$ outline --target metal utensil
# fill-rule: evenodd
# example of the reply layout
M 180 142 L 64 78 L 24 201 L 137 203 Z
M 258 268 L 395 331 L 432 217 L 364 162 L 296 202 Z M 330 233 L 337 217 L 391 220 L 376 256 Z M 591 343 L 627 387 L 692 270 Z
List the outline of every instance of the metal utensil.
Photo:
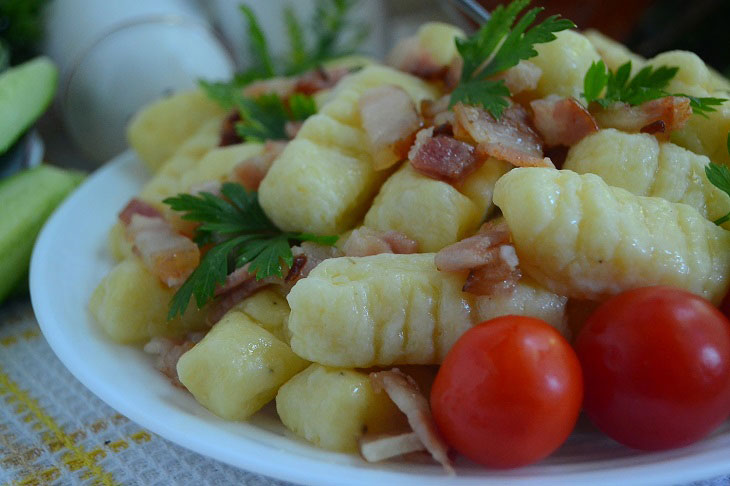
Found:
M 481 25 L 490 19 L 490 15 L 487 10 L 474 0 L 447 0 L 451 5 L 478 25 Z

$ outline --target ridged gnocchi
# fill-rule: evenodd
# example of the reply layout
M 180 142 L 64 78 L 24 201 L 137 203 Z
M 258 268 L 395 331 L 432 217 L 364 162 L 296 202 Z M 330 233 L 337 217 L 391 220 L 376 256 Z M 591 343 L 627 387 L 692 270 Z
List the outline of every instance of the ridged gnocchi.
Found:
M 501 209 L 510 229 L 523 271 L 551 291 L 577 299 L 600 300 L 628 289 L 654 285 L 667 285 L 685 289 L 718 303 L 726 293 L 730 268 L 730 233 L 707 220 L 692 207 L 658 198 L 636 196 L 623 189 L 608 186 L 601 178 L 593 174 L 579 175 L 572 171 L 535 168 L 519 168 L 508 173 L 497 182 L 494 195 L 495 204 Z
M 462 292 L 466 274 L 439 272 L 435 266 L 433 253 L 403 255 L 383 254 L 357 258 L 343 257 L 324 261 L 293 287 L 287 299 L 291 308 L 289 323 L 292 349 L 299 355 L 311 361 L 331 366 L 354 367 L 385 366 L 395 364 L 435 364 L 440 362 L 456 340 L 467 330 L 478 323 L 501 315 L 516 314 L 541 318 L 564 333 L 564 308 L 566 299 L 543 289 L 528 279 L 520 280 L 514 293 L 481 297 Z
M 711 162 L 707 157 L 698 155 L 671 143 L 659 143 L 654 136 L 646 134 L 628 134 L 612 129 L 605 129 L 585 138 L 570 149 L 563 168 L 580 173 L 592 173 L 598 175 L 609 185 L 623 188 L 636 195 L 643 196 L 661 197 L 671 202 L 678 202 L 690 205 L 707 218 L 714 221 L 730 212 L 730 197 L 708 181 L 704 168 Z
M 337 234 L 351 228 L 367 212 L 367 207 L 390 171 L 374 171 L 370 154 L 366 151 L 365 134 L 360 126 L 358 103 L 360 95 L 370 88 L 386 84 L 392 84 L 401 87 L 416 101 L 435 98 L 438 92 L 422 80 L 390 68 L 373 64 L 341 81 L 331 99 L 317 114 L 306 121 L 297 135 L 277 159 L 262 182 L 259 191 L 260 204 L 269 218 L 280 228 L 290 231 L 304 231 L 320 234 Z

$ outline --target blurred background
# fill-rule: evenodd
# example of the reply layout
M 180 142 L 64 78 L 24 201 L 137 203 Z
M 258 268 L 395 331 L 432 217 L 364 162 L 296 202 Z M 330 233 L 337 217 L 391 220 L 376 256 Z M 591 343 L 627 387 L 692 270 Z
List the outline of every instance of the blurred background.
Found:
M 48 158 L 61 165 L 91 169 L 124 149 L 123 128 L 132 114 L 142 105 L 169 92 L 193 87 L 198 78 L 225 79 L 251 63 L 244 19 L 236 7 L 241 3 L 249 5 L 260 19 L 275 55 L 282 56 L 286 26 L 281 13 L 285 5 L 290 5 L 297 15 L 310 15 L 316 4 L 314 0 L 0 0 L 0 70 L 9 65 L 15 65 L 40 53 L 50 56 L 59 67 L 60 75 L 55 103 L 38 125 Z M 598 0 L 534 0 L 532 4 L 545 7 L 544 16 L 559 13 L 572 20 L 582 29 L 594 28 L 626 44 L 632 50 L 646 57 L 671 49 L 693 50 L 718 71 L 730 77 L 730 33 L 726 24 L 730 16 L 730 0 L 640 0 L 607 2 Z M 400 38 L 410 34 L 424 21 L 440 19 L 468 26 L 468 21 L 443 0 L 361 0 L 353 14 L 356 20 L 369 28 L 369 36 L 361 47 L 365 53 L 381 57 Z M 479 0 L 490 11 L 501 2 L 496 0 Z

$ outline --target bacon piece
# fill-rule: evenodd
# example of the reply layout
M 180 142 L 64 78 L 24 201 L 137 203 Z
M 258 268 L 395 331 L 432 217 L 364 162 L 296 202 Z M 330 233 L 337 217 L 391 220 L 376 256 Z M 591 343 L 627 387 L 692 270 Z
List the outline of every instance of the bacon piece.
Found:
M 449 110 L 450 96 L 446 95 L 435 101 L 425 99 L 421 101 L 420 107 L 425 126 L 435 126 L 447 124 L 452 125 L 454 121 L 454 116 L 453 111 Z
M 449 67 L 439 63 L 435 60 L 429 51 L 421 45 L 417 36 L 411 36 L 399 41 L 387 56 L 387 64 L 400 70 L 424 79 L 434 81 L 445 78 Z
M 425 450 L 423 443 L 415 432 L 409 432 L 395 435 L 364 436 L 360 438 L 359 443 L 360 452 L 363 458 L 369 462 L 377 462 L 417 451 Z
M 364 226 L 354 230 L 343 245 L 342 250 L 346 256 L 357 256 L 355 257 L 374 255 L 383 253 L 406 254 L 418 253 L 418 243 L 401 232 L 393 231 L 382 232 Z
M 463 291 L 476 295 L 488 296 L 512 292 L 522 275 L 518 266 L 519 262 L 513 245 L 501 245 L 489 250 L 490 257 L 487 263 L 471 270 L 462 289 Z
M 169 287 L 175 287 L 181 285 L 199 264 L 200 258 L 200 253 L 198 248 L 192 240 L 175 232 L 171 224 L 160 217 L 150 217 L 133 214 L 130 223 L 126 228 L 127 238 L 134 243 L 133 250 L 142 260 L 150 271 Z
M 225 314 L 237 304 L 256 292 L 272 283 L 271 279 L 256 280 L 254 276 L 245 280 L 212 302 L 209 307 L 206 319 L 207 324 L 211 326 L 218 322 Z
M 478 169 L 484 160 L 476 158 L 474 148 L 468 144 L 444 135 L 433 136 L 434 127 L 419 131 L 416 137 L 416 141 L 409 152 L 409 157 L 412 167 L 418 172 L 428 177 L 452 183 L 459 182 Z
M 245 87 L 243 91 L 244 96 L 251 97 L 257 97 L 268 94 L 277 94 L 283 99 L 285 99 L 292 95 L 295 91 L 297 80 L 293 78 L 278 77 L 254 82 Z
M 625 103 L 617 103 L 605 109 L 594 103 L 590 107 L 591 111 L 601 128 L 614 128 L 628 132 L 639 132 L 643 130 L 655 134 L 659 133 L 664 134 L 666 138 L 670 132 L 681 129 L 692 115 L 692 110 L 689 98 L 678 96 L 669 96 L 643 103 L 637 106 L 631 106 Z
M 505 221 L 494 224 L 490 223 L 485 224 L 476 235 L 467 238 L 441 249 L 435 256 L 435 264 L 438 270 L 442 271 L 457 272 L 472 269 L 490 263 L 495 257 L 491 250 L 501 245 L 508 244 L 510 237 L 510 233 Z
M 221 127 L 219 142 L 220 147 L 243 143 L 243 138 L 238 135 L 235 126 L 242 119 L 238 110 L 233 110 L 224 120 Z
M 164 337 L 154 337 L 142 348 L 145 352 L 156 356 L 155 364 L 155 368 L 168 378 L 173 385 L 179 388 L 186 389 L 179 379 L 176 367 L 181 356 L 193 347 L 204 337 L 204 333 L 189 333 L 184 339 L 172 339 Z
M 227 276 L 224 283 L 215 289 L 215 294 L 216 296 L 224 294 L 248 281 L 256 277 L 248 272 L 249 265 L 247 264 L 236 269 Z
M 477 144 L 477 158 L 484 158 L 492 157 L 508 162 L 519 167 L 555 167 L 549 159 L 543 157 L 542 142 L 538 134 L 530 127 L 527 113 L 520 105 L 514 104 L 504 111 L 499 121 L 495 120 L 486 110 L 473 106 L 458 103 L 454 106 L 455 120 L 454 131 L 455 139 Z
M 162 213 L 154 207 L 147 203 L 137 198 L 132 198 L 118 215 L 119 219 L 123 224 L 127 225 L 131 222 L 132 216 L 136 214 L 152 218 L 163 218 Z
M 294 262 L 285 279 L 285 284 L 292 285 L 301 278 L 305 278 L 318 264 L 327 259 L 342 256 L 342 252 L 334 246 L 321 245 L 313 242 L 305 242 L 298 246 L 292 247 L 292 253 L 294 256 Z
M 248 158 L 234 167 L 231 179 L 243 185 L 247 190 L 258 190 L 259 185 L 266 175 L 269 169 L 278 156 L 282 153 L 286 146 L 287 142 L 268 140 L 265 145 L 262 153 Z
M 349 69 L 343 67 L 335 68 L 323 68 L 321 67 L 305 73 L 298 78 L 295 84 L 294 91 L 300 93 L 311 95 L 323 90 L 332 88 L 343 78 L 350 73 Z
M 303 121 L 286 121 L 284 129 L 286 135 L 290 140 L 295 138 L 299 131 L 303 125 Z
M 370 144 L 370 151 L 373 156 L 373 165 L 376 170 L 386 169 L 406 157 L 408 149 L 412 144 L 414 135 L 421 125 L 421 121 L 413 101 L 403 88 L 391 85 L 383 85 L 367 90 L 360 98 L 358 104 L 362 124 Z
M 545 98 L 532 101 L 530 105 L 534 114 L 534 121 L 536 128 L 548 146 L 572 146 L 587 136 L 598 131 L 598 126 L 596 121 L 587 109 L 582 106 L 578 101 L 572 98 L 565 98 L 555 95 L 551 95 Z
M 412 429 L 435 460 L 441 464 L 449 475 L 454 475 L 455 473 L 448 455 L 448 447 L 438 431 L 430 410 L 428 400 L 424 397 L 415 381 L 408 375 L 396 368 L 386 371 L 373 372 L 369 375 L 371 383 L 376 393 L 384 390 L 400 410 L 405 414 Z
M 517 65 L 493 77 L 494 80 L 504 80 L 505 84 L 513 96 L 519 93 L 526 91 L 534 90 L 537 86 L 542 73 L 541 68 L 529 61 L 521 60 Z

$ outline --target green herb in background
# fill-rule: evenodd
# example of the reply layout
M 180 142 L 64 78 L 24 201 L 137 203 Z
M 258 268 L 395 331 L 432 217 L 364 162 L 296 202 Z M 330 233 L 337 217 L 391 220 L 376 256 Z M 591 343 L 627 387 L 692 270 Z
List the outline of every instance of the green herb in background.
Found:
M 616 102 L 622 102 L 635 106 L 650 101 L 672 95 L 666 91 L 667 85 L 680 69 L 676 67 L 662 66 L 655 69 L 651 66 L 645 66 L 631 78 L 631 60 L 619 67 L 615 73 L 608 69 L 603 61 L 593 62 L 584 78 L 584 97 L 588 103 L 595 102 L 605 108 Z M 707 112 L 716 111 L 715 106 L 719 106 L 726 100 L 721 98 L 707 97 L 696 97 L 684 94 L 676 94 L 672 96 L 683 96 L 689 98 L 693 113 L 706 117 Z
M 724 165 L 715 164 L 711 162 L 708 166 L 705 167 L 705 173 L 709 181 L 718 188 L 730 196 L 730 168 Z M 730 212 L 724 216 L 714 221 L 715 225 L 721 225 L 730 220 Z M 729 132 L 726 141 L 728 153 L 730 154 L 730 134 Z
M 193 295 L 199 309 L 214 297 L 216 287 L 225 282 L 227 274 L 249 263 L 249 272 L 255 275 L 257 280 L 273 276 L 283 277 L 283 265 L 292 266 L 293 258 L 290 246 L 292 242 L 310 241 L 325 245 L 335 245 L 338 236 L 320 236 L 304 233 L 282 232 L 267 218 L 259 204 L 256 192 L 248 191 L 239 184 L 224 183 L 221 190 L 224 197 L 219 197 L 206 192 L 199 195 L 183 194 L 163 200 L 174 210 L 184 213 L 182 219 L 202 223 L 196 230 L 194 239 L 200 246 L 211 243 L 215 244 L 204 256 L 199 265 L 176 293 L 171 301 L 168 320 L 184 313 Z
M 537 55 L 533 45 L 548 42 L 556 39 L 555 32 L 576 27 L 573 22 L 555 15 L 530 28 L 539 13 L 544 9 L 539 7 L 531 9 L 516 22 L 518 14 L 530 4 L 530 0 L 516 0 L 506 6 L 501 5 L 494 10 L 488 22 L 483 25 L 477 33 L 467 39 L 456 39 L 457 48 L 464 62 L 460 82 L 451 95 L 451 106 L 460 101 L 466 104 L 480 105 L 498 119 L 509 105 L 507 97 L 511 95 L 503 80 L 494 81 L 489 78 L 518 64 L 520 60 L 528 59 Z
M 4 70 L 9 66 L 10 60 L 10 54 L 7 48 L 4 43 L 0 39 L 0 73 Z
M 36 44 L 41 40 L 43 32 L 42 10 L 48 0 L 0 0 L 0 41 L 4 41 L 10 53 L 10 64 L 17 64 L 34 56 Z

